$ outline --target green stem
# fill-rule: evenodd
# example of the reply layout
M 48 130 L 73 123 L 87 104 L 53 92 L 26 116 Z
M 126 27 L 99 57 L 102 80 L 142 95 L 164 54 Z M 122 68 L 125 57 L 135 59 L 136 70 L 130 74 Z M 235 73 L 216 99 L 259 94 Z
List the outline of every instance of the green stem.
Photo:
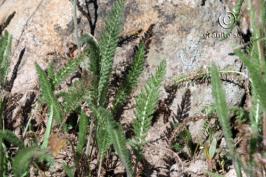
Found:
M 4 154 L 4 149 L 2 143 L 3 143 L 2 138 L 0 135 L 0 175 L 3 176 L 4 176 L 4 167 L 5 169 L 4 164 L 4 157 L 5 159 Z
M 43 143 L 41 147 L 42 149 L 46 149 L 48 146 L 49 139 L 52 127 L 53 117 L 53 106 L 51 106 L 50 113 L 48 119 L 47 126 L 46 124 L 46 129 L 44 137 Z

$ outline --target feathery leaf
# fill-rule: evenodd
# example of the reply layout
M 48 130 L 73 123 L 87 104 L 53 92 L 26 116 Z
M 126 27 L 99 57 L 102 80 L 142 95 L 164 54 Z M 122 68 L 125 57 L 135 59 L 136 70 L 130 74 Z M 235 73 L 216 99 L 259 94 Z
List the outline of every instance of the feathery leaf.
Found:
M 116 49 L 119 38 L 119 33 L 120 33 L 122 29 L 122 25 L 124 8 L 124 0 L 117 0 L 114 5 L 106 21 L 106 24 L 105 29 L 102 34 L 100 42 L 99 42 L 101 58 L 100 75 L 99 83 L 98 88 L 98 97 L 97 104 L 100 105 L 105 105 L 106 103 L 106 96 L 110 77 L 113 63 L 113 58 L 115 54 Z
M 96 135 L 97 143 L 101 156 L 104 155 L 106 151 L 107 151 L 111 144 L 112 144 L 110 140 L 110 136 L 107 129 L 107 124 L 108 119 L 111 119 L 112 117 L 111 113 L 105 109 L 101 107 L 97 108 L 93 107 L 91 108 L 94 114 L 97 121 L 97 126 Z
M 56 73 L 54 74 L 53 78 L 50 79 L 52 79 L 52 83 L 54 87 L 56 87 L 64 81 L 72 74 L 76 71 L 77 71 L 77 70 L 81 63 L 84 59 L 85 57 L 82 55 L 78 57 L 78 58 L 70 60 L 67 64 L 66 66 L 65 66 Z
M 83 101 L 87 100 L 90 96 L 90 81 L 86 80 L 88 78 L 86 78 L 75 82 L 73 86 L 69 88 L 67 92 L 60 93 L 63 98 L 63 105 L 62 103 L 65 113 L 67 114 L 73 111 L 78 108 Z
M 39 78 L 40 85 L 42 97 L 45 102 L 49 105 L 49 107 L 53 106 L 54 110 L 54 116 L 56 120 L 56 121 L 60 122 L 62 119 L 63 114 L 62 109 L 53 92 L 52 87 L 45 73 L 37 63 L 36 65 L 36 70 L 38 74 Z
M 110 118 L 106 121 L 108 121 L 108 131 L 111 137 L 112 143 L 116 152 L 117 153 L 125 168 L 126 168 L 127 174 L 128 177 L 133 177 L 133 170 L 129 151 L 126 146 L 126 139 L 122 129 L 121 126 L 111 119 Z
M 155 75 L 150 78 L 144 89 L 141 93 L 137 98 L 136 105 L 136 113 L 135 111 L 136 118 L 133 124 L 135 136 L 135 144 L 137 149 L 141 148 L 145 143 L 145 138 L 149 129 L 151 125 L 152 114 L 153 114 L 156 108 L 159 98 L 159 91 L 160 85 L 164 77 L 166 70 L 166 63 L 164 60 L 159 66 L 156 71 Z
M 0 138 L 4 141 L 6 141 L 14 145 L 20 147 L 18 148 L 23 148 L 24 146 L 24 144 L 12 131 L 8 130 L 3 130 L 1 131 L 0 132 Z
M 16 156 L 14 158 L 13 164 L 13 168 L 14 176 L 17 177 L 25 176 L 25 174 L 27 174 L 29 167 L 32 161 L 41 160 L 46 160 L 50 162 L 52 162 L 52 158 L 51 157 L 47 152 L 48 151 L 37 149 L 39 148 L 27 148 L 18 152 Z
M 266 110 L 266 94 L 265 90 L 266 86 L 266 77 L 261 73 L 260 68 L 261 68 L 259 64 L 253 60 L 250 60 L 249 57 L 239 50 L 235 51 L 235 52 L 240 58 L 246 66 L 247 67 L 250 74 L 251 80 L 252 80 L 252 84 L 254 87 L 256 94 L 258 97 L 262 105 L 264 110 Z
M 115 114 L 123 105 L 128 97 L 131 93 L 134 88 L 137 84 L 138 79 L 144 68 L 144 62 L 145 52 L 145 48 L 143 43 L 142 42 L 139 46 L 134 58 L 133 63 L 127 75 L 125 80 L 122 84 L 115 97 L 114 102 L 113 113 Z
M 1 79 L 0 80 L 0 88 L 3 87 L 6 81 L 7 76 L 10 65 L 9 54 L 10 56 L 11 44 L 12 38 L 10 34 L 7 32 L 5 32 L 3 36 L 0 39 L 0 72 Z
M 82 36 L 81 37 L 81 42 L 82 44 L 86 44 L 88 45 L 85 51 L 85 55 L 89 57 L 90 62 L 90 66 L 89 70 L 96 76 L 99 77 L 100 73 L 100 64 L 101 60 L 100 51 L 99 45 L 95 38 L 91 35 L 90 34 L 86 34 Z
M 97 108 L 91 104 L 91 108 L 95 117 L 96 117 L 98 126 L 97 129 L 97 141 L 98 145 L 101 155 L 105 153 L 108 149 L 112 143 L 116 152 L 120 158 L 125 168 L 126 168 L 127 174 L 129 177 L 133 177 L 133 170 L 130 158 L 130 154 L 127 148 L 126 147 L 126 139 L 123 132 L 122 128 L 114 121 L 112 115 L 109 111 L 104 108 L 101 107 Z
M 89 34 L 86 34 L 81 37 L 81 42 L 82 44 L 86 44 L 88 45 L 84 52 L 85 52 L 85 55 L 89 57 L 89 68 L 88 70 L 92 72 L 93 76 L 92 83 L 91 95 L 94 103 L 97 103 L 98 85 L 100 77 L 100 64 L 101 62 L 100 49 L 99 45 L 97 41 L 93 36 Z

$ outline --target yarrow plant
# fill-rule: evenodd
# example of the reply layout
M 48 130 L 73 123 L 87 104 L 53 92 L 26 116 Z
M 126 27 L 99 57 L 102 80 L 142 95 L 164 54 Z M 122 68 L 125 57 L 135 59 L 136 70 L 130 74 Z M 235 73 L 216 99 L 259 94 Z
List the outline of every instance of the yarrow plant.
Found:
M 128 101 L 133 91 L 137 86 L 138 80 L 144 69 L 145 58 L 148 49 L 148 45 L 145 38 L 141 39 L 139 45 L 135 48 L 134 57 L 128 68 L 128 72 L 124 75 L 124 79 L 118 88 L 114 96 L 114 101 L 110 102 L 109 93 L 110 83 L 112 75 L 113 62 L 120 35 L 122 29 L 124 9 L 125 4 L 124 0 L 117 0 L 114 5 L 106 20 L 105 27 L 98 42 L 91 34 L 86 34 L 78 38 L 79 45 L 83 46 L 84 50 L 80 52 L 76 58 L 71 60 L 63 67 L 57 71 L 51 63 L 45 71 L 36 62 L 36 69 L 39 79 L 40 93 L 39 103 L 48 108 L 48 117 L 43 140 L 33 144 L 29 144 L 25 145 L 23 141 L 10 131 L 4 129 L 1 120 L 0 143 L 0 170 L 1 176 L 7 175 L 9 158 L 6 148 L 6 141 L 20 148 L 12 161 L 13 173 L 16 176 L 29 176 L 29 167 L 32 165 L 39 168 L 42 163 L 46 166 L 52 166 L 54 161 L 53 156 L 58 152 L 51 152 L 52 148 L 50 143 L 56 143 L 51 140 L 57 138 L 59 142 L 65 142 L 52 132 L 56 130 L 63 133 L 68 130 L 68 125 L 67 121 L 73 113 L 78 114 L 78 140 L 75 152 L 76 160 L 75 158 L 73 167 L 65 165 L 65 170 L 68 176 L 94 175 L 90 166 L 93 156 L 97 155 L 98 163 L 97 177 L 102 175 L 104 161 L 109 159 L 113 152 L 117 154 L 125 169 L 127 176 L 132 177 L 136 176 L 136 169 L 133 168 L 133 163 L 132 156 L 136 156 L 140 157 L 143 148 L 146 142 L 145 138 L 151 125 L 151 119 L 159 99 L 160 92 L 159 89 L 165 75 L 166 63 L 162 60 L 155 73 L 147 82 L 146 86 L 136 100 L 136 104 L 135 119 L 133 124 L 135 136 L 131 139 L 126 138 L 123 128 L 116 118 L 117 116 L 121 115 L 121 111 Z M 0 70 L 2 78 L 0 83 L 1 91 L 4 87 L 8 71 L 11 36 L 6 32 L 0 39 L 1 47 Z M 83 63 L 90 63 L 87 67 L 82 66 L 82 76 L 79 80 L 74 82 L 66 91 L 58 91 L 61 85 L 71 77 L 76 72 Z M 92 110 L 89 114 L 84 110 L 84 106 Z M 2 103 L 4 98 L 0 97 L 1 112 L 3 109 Z M 80 171 L 81 165 L 84 166 L 86 172 Z M 58 148 L 64 146 L 58 144 Z M 129 152 L 132 150 L 133 154 Z

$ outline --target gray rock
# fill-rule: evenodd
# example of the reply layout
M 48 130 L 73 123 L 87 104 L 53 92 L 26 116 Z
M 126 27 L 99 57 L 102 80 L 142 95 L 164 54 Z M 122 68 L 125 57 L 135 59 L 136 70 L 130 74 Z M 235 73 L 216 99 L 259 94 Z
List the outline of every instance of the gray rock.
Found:
M 225 32 L 217 23 L 218 16 L 224 11 L 225 5 L 217 0 L 206 1 L 205 5 L 201 6 L 202 1 L 182 0 L 183 1 L 171 0 L 159 0 L 155 1 L 129 0 L 127 2 L 125 22 L 123 34 L 129 34 L 140 29 L 146 30 L 152 23 L 156 24 L 155 29 L 155 34 L 147 60 L 151 70 L 157 66 L 162 58 L 166 58 L 168 62 L 167 75 L 168 80 L 172 80 L 175 77 L 183 73 L 189 73 L 203 67 L 207 66 L 213 62 L 223 68 L 228 66 L 232 66 L 237 69 L 240 65 L 235 62 L 236 57 L 227 55 L 232 51 L 232 46 L 238 42 L 239 38 L 230 38 L 224 41 L 220 41 L 215 34 Z M 32 2 L 25 2 L 22 0 L 4 1 L 0 8 L 0 21 L 14 11 L 18 12 L 11 22 L 7 29 L 14 36 L 12 62 L 15 63 L 22 48 L 26 47 L 26 51 L 23 64 L 20 68 L 17 80 L 15 82 L 13 92 L 22 92 L 34 88 L 37 79 L 34 65 L 35 61 L 44 67 L 54 58 L 47 54 L 54 52 L 64 57 L 67 50 L 66 44 L 70 42 L 75 42 L 73 35 L 72 6 L 69 0 L 58 0 L 52 1 L 40 0 Z M 106 9 L 109 10 L 113 1 L 101 1 L 99 5 L 99 20 L 97 27 L 96 36 L 98 36 L 103 26 L 103 16 L 106 15 Z M 86 20 L 82 17 L 79 29 L 88 32 L 88 25 Z M 122 56 L 116 58 L 115 63 L 123 60 Z M 200 93 L 198 94 L 203 98 L 207 95 Z M 213 34 L 206 38 L 205 33 Z M 235 89 L 237 94 L 239 90 Z
M 208 165 L 206 161 L 201 160 L 197 160 L 194 162 L 192 162 L 186 170 L 187 171 L 191 173 L 197 174 L 201 174 L 205 173 L 208 169 Z
M 191 122 L 189 125 L 189 130 L 191 134 L 192 138 L 192 141 L 195 143 L 202 145 L 205 139 L 206 139 L 206 135 L 205 137 L 203 129 L 205 121 L 206 120 L 200 119 L 202 120 L 199 120 L 195 122 Z

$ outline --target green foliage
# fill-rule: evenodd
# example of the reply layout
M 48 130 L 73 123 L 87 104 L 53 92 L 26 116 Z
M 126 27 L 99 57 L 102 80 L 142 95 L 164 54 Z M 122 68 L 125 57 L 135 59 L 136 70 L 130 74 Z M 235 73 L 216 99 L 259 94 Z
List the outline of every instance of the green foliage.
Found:
M 6 141 L 20 148 L 23 148 L 24 146 L 24 144 L 12 131 L 8 130 L 3 130 L 1 131 L 0 129 L 0 138 L 2 141 Z
M 98 88 L 98 97 L 97 104 L 100 105 L 106 105 L 106 98 L 107 90 L 111 73 L 113 62 L 113 57 L 114 57 L 120 33 L 122 29 L 123 16 L 124 10 L 124 0 L 117 0 L 114 5 L 106 21 L 106 25 L 104 30 L 101 36 L 100 43 L 99 41 L 101 59 L 100 66 L 100 76 Z
M 77 70 L 81 63 L 84 59 L 85 57 L 82 55 L 78 57 L 78 58 L 70 60 L 67 64 L 66 66 L 65 66 L 56 73 L 54 75 L 50 75 L 54 77 L 51 78 L 52 82 L 52 86 L 55 87 L 56 87 L 64 81 L 72 74 L 76 71 L 77 71 Z
M 235 116 L 237 120 L 238 121 L 242 123 L 247 122 L 248 120 L 248 112 L 242 108 L 238 107 L 233 107 L 229 110 L 234 116 L 235 114 Z
M 84 112 L 82 111 L 81 111 L 79 123 L 79 128 L 78 139 L 77 152 L 80 154 L 82 154 L 84 146 L 85 146 L 86 142 L 87 127 L 88 125 L 88 118 Z
M 206 173 L 211 177 L 225 177 L 222 175 L 220 175 L 216 173 L 208 172 Z
M 236 154 L 235 153 L 235 148 L 234 144 L 231 130 L 229 117 L 228 110 L 226 102 L 224 90 L 222 88 L 221 82 L 219 77 L 219 73 L 215 65 L 213 65 L 210 69 L 211 73 L 212 91 L 213 96 L 215 101 L 215 105 L 218 116 L 219 121 L 223 131 L 227 146 L 229 150 L 230 156 L 233 158 L 234 164 L 236 171 L 238 177 L 241 177 L 242 175 L 240 162 Z
M 251 78 L 253 87 L 255 91 L 256 95 L 260 101 L 263 108 L 266 112 L 266 94 L 265 90 L 266 86 L 266 78 L 263 73 L 262 73 L 260 68 L 260 64 L 249 59 L 249 57 L 239 50 L 237 50 L 236 53 L 247 67 Z
M 62 107 L 64 108 L 64 112 L 67 113 L 69 113 L 77 109 L 83 101 L 85 101 L 89 98 L 90 92 L 90 86 L 88 83 L 89 81 L 84 80 L 86 79 L 82 79 L 80 80 L 75 82 L 67 91 L 60 94 L 63 98 L 63 100 Z
M 233 10 L 234 15 L 237 21 L 239 20 L 240 16 L 240 14 L 241 8 L 244 2 L 244 0 L 237 0 L 237 2 Z
M 24 148 L 24 144 L 14 133 L 9 130 L 0 130 L 0 176 L 7 176 L 8 172 L 8 156 L 6 150 L 5 142 L 7 142 L 16 146 L 20 149 L 22 149 Z
M 20 141 L 21 143 L 20 139 L 18 142 L 14 141 L 16 138 L 18 139 L 14 134 L 9 131 L 2 130 L 4 125 L 3 126 L 4 118 L 3 120 L 4 102 L 4 98 L 5 96 L 2 90 L 5 86 L 7 82 L 7 77 L 10 65 L 10 60 L 9 56 L 10 56 L 11 43 L 12 39 L 11 35 L 7 32 L 6 32 L 1 36 L 0 37 L 0 86 L 0 175 L 3 176 L 5 175 L 6 171 L 7 164 L 6 163 L 5 151 L 3 141 L 9 141 L 10 143 L 21 146 Z
M 3 146 L 3 140 L 1 136 L 0 137 L 0 175 L 3 176 L 4 176 L 6 164 L 5 163 L 5 153 L 4 155 L 5 152 Z
M 7 32 L 6 31 L 2 37 L 1 35 L 0 42 L 0 74 L 1 78 L 0 79 L 0 86 L 1 90 L 2 88 L 6 82 L 7 76 L 9 70 L 10 62 L 9 56 L 10 56 L 11 43 L 12 39 L 11 35 Z
M 153 114 L 156 108 L 159 98 L 159 91 L 160 85 L 164 77 L 166 70 L 166 63 L 164 60 L 159 66 L 154 76 L 151 77 L 147 83 L 144 89 L 137 98 L 136 103 L 136 113 L 135 111 L 136 118 L 133 124 L 134 130 L 133 128 L 135 135 L 134 142 L 136 150 L 141 150 L 143 145 L 145 144 L 145 138 L 149 129 L 151 125 L 152 114 Z
M 52 86 L 48 79 L 46 74 L 37 63 L 36 66 L 36 70 L 39 77 L 40 83 L 41 92 L 43 100 L 49 105 L 49 108 L 53 107 L 54 109 L 54 115 L 55 119 L 59 124 L 62 120 L 63 116 L 62 108 L 54 94 L 52 88 Z
M 122 27 L 125 0 L 117 0 L 106 20 L 105 28 L 101 36 L 99 44 L 93 36 L 89 35 L 83 35 L 78 42 L 79 53 L 81 45 L 85 46 L 83 53 L 79 55 L 76 59 L 71 60 L 61 69 L 57 72 L 51 63 L 48 67 L 46 72 L 36 63 L 36 70 L 38 75 L 41 94 L 41 100 L 48 106 L 48 119 L 42 145 L 39 147 L 31 147 L 25 148 L 22 142 L 11 132 L 5 130 L 0 132 L 0 171 L 2 176 L 6 160 L 4 157 L 5 151 L 3 142 L 7 141 L 15 145 L 19 146 L 19 151 L 13 159 L 12 165 L 14 176 L 28 176 L 30 165 L 38 166 L 40 161 L 52 162 L 47 150 L 50 134 L 53 128 L 53 122 L 63 125 L 68 117 L 69 113 L 80 111 L 78 142 L 76 149 L 78 156 L 90 158 L 89 150 L 94 151 L 94 148 L 87 148 L 91 145 L 94 146 L 96 140 L 97 149 L 96 152 L 99 158 L 98 169 L 98 176 L 100 176 L 102 163 L 109 151 L 115 150 L 127 172 L 127 176 L 132 177 L 135 175 L 133 170 L 130 152 L 127 147 L 125 135 L 121 125 L 113 120 L 113 115 L 124 106 L 132 91 L 137 85 L 138 79 L 144 68 L 145 44 L 141 43 L 138 47 L 129 70 L 118 91 L 114 99 L 112 110 L 107 109 L 108 93 L 108 88 L 113 65 L 113 61 Z M 136 119 L 134 123 L 135 139 L 134 144 L 137 149 L 141 149 L 145 143 L 145 138 L 151 123 L 152 114 L 154 113 L 159 99 L 159 88 L 165 74 L 166 64 L 164 60 L 158 68 L 154 76 L 150 78 L 142 93 L 139 96 L 137 100 Z M 6 34 L 0 41 L 1 46 L 0 49 L 0 74 L 6 78 L 9 65 L 8 55 L 10 48 L 11 36 Z M 75 72 L 82 65 L 85 64 L 82 71 L 80 80 L 76 82 L 65 91 L 58 91 L 59 86 Z M 90 110 L 92 110 L 90 132 L 89 136 L 94 138 L 93 143 L 87 142 L 86 150 L 83 156 L 86 139 L 88 122 L 88 118 L 80 107 L 82 103 L 86 107 L 86 100 L 89 105 Z M 78 158 L 73 168 L 66 166 L 64 168 L 68 176 L 74 176 L 81 162 L 82 158 Z M 3 100 L 1 96 L 0 109 L 3 110 Z M 85 77 L 91 74 L 91 78 Z M 89 67 L 86 66 L 88 61 Z M 2 87 L 3 81 L 0 86 Z M 115 147 L 110 149 L 111 146 Z
M 27 176 L 29 169 L 29 167 L 32 162 L 43 161 L 47 161 L 50 163 L 54 162 L 53 161 L 51 156 L 44 150 L 42 150 L 38 148 L 26 148 L 19 151 L 14 158 L 13 163 L 13 168 L 14 176 L 17 177 Z
M 99 152 L 99 161 L 98 174 L 97 176 L 99 177 L 101 172 L 102 162 L 106 153 L 111 145 L 113 141 L 112 142 L 111 136 L 108 130 L 108 120 L 113 118 L 110 112 L 102 107 L 96 108 L 92 106 L 92 110 L 94 114 L 97 121 L 96 134 L 96 140 Z
M 113 145 L 116 152 L 120 158 L 127 172 L 127 175 L 131 177 L 133 176 L 132 166 L 128 149 L 126 147 L 126 139 L 124 135 L 123 131 L 119 124 L 114 121 L 111 113 L 107 110 L 101 107 L 97 108 L 92 106 L 92 110 L 97 120 L 99 126 L 97 128 L 97 142 L 100 153 L 100 157 L 101 159 L 103 155 L 108 149 L 111 144 Z
M 182 150 L 183 146 L 179 143 L 176 143 L 172 145 L 172 147 L 176 152 L 180 152 Z
M 111 119 L 112 117 L 111 113 L 107 110 L 101 107 L 97 108 L 92 108 L 92 110 L 97 121 L 96 139 L 99 151 L 101 158 L 105 154 L 112 143 L 110 140 L 110 135 L 107 129 L 108 119 Z
M 216 152 L 217 140 L 215 137 L 213 137 L 211 142 L 208 154 L 209 154 L 209 158 L 212 159 L 214 156 Z
M 108 123 L 107 128 L 109 133 L 111 137 L 112 143 L 116 152 L 121 160 L 125 168 L 126 168 L 127 174 L 128 177 L 132 177 L 134 176 L 133 169 L 130 157 L 130 154 L 127 148 L 126 147 L 126 139 L 122 129 L 120 125 L 112 120 L 113 119 L 108 119 Z
M 9 158 L 7 150 L 8 150 L 4 143 L 2 143 L 2 140 L 0 136 L 0 146 L 1 144 L 0 149 L 0 175 L 4 177 L 7 177 L 8 175 L 9 170 L 8 167 L 9 164 L 8 163 Z
M 81 42 L 82 44 L 86 44 L 88 45 L 84 52 L 87 57 L 88 55 L 89 59 L 89 71 L 93 74 L 92 85 L 92 90 L 91 95 L 94 103 L 96 104 L 97 100 L 98 89 L 98 85 L 100 77 L 100 64 L 101 60 L 100 51 L 99 45 L 95 38 L 91 35 L 90 34 L 86 34 L 81 37 Z
M 123 105 L 131 93 L 133 89 L 137 84 L 138 79 L 144 68 L 144 64 L 145 48 L 144 44 L 141 43 L 139 46 L 134 58 L 134 59 L 128 74 L 127 74 L 126 78 L 119 89 L 115 97 L 115 99 L 113 109 L 114 115 L 116 112 L 116 111 L 120 109 Z
M 219 120 L 221 126 L 224 131 L 224 135 L 226 140 L 228 143 L 227 144 L 231 152 L 233 152 L 234 147 L 233 142 L 231 130 L 229 117 L 228 110 L 225 98 L 224 90 L 222 88 L 221 82 L 219 76 L 218 70 L 217 70 L 216 66 L 212 66 L 211 69 L 212 93 L 214 97 L 215 101 L 215 105 Z
M 75 172 L 74 169 L 75 171 L 74 167 L 70 167 L 66 165 L 64 165 L 64 170 L 67 176 L 70 177 L 75 177 Z
M 46 129 L 44 137 L 43 143 L 41 147 L 42 149 L 46 149 L 48 146 L 49 139 L 52 127 L 54 113 L 53 109 L 54 111 L 54 107 L 52 105 L 50 108 L 50 111 L 47 124 L 46 125 Z
M 95 38 L 89 34 L 84 34 L 86 35 L 81 36 L 81 43 L 83 44 L 87 44 L 88 46 L 85 51 L 85 55 L 89 57 L 90 65 L 89 69 L 94 75 L 95 76 L 99 79 L 100 71 L 100 64 L 101 60 L 100 51 L 99 45 Z

